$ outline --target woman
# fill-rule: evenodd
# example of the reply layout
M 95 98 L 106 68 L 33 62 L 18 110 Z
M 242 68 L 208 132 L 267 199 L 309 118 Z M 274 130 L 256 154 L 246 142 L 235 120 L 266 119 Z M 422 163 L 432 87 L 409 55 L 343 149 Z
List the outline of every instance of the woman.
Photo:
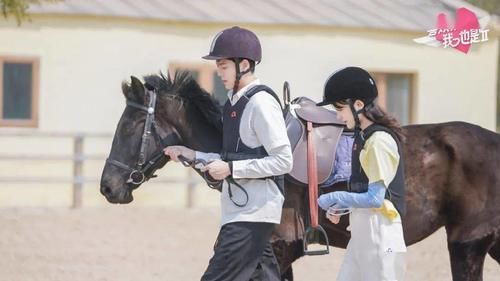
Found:
M 404 255 L 406 251 L 401 220 L 405 213 L 403 160 L 400 142 L 403 136 L 397 120 L 385 112 L 374 102 L 378 94 L 377 88 L 373 79 L 365 70 L 357 67 L 347 67 L 332 74 L 325 84 L 323 101 L 317 105 L 332 104 L 336 109 L 338 118 L 345 122 L 347 127 L 355 130 L 355 138 L 352 153 L 352 171 L 348 191 L 326 193 L 318 198 L 318 203 L 322 209 L 327 210 L 327 218 L 334 223 L 338 223 L 339 219 L 338 210 L 348 208 L 350 212 L 350 226 L 351 236 L 337 280 L 363 281 L 372 280 L 403 280 L 405 269 Z

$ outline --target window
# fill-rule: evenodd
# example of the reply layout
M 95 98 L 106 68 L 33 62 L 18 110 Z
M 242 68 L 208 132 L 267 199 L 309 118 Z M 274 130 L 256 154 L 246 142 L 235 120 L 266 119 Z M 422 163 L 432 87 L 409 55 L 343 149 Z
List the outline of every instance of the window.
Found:
M 0 126 L 5 127 L 36 127 L 38 122 L 38 90 L 39 60 L 36 58 L 0 57 Z
M 214 96 L 214 97 L 222 107 L 227 99 L 227 92 L 222 81 L 218 76 L 216 70 L 216 66 L 211 64 L 203 63 L 198 64 L 194 63 L 191 64 L 187 63 L 170 63 L 169 70 L 172 74 L 176 71 L 189 71 L 197 81 L 201 87 Z
M 414 74 L 404 73 L 394 73 L 372 72 L 374 78 L 377 85 L 379 97 L 378 97 L 377 102 L 382 108 L 396 117 L 402 125 L 407 125 L 413 122 L 415 118 L 414 114 L 413 105 L 415 104 L 415 100 L 413 87 L 414 79 Z

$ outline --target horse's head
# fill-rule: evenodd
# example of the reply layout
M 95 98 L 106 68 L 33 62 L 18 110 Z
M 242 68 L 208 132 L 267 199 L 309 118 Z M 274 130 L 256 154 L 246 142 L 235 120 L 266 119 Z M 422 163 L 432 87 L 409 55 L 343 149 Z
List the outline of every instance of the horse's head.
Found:
M 220 111 L 215 101 L 186 73 L 181 73 L 173 78 L 155 75 L 145 77 L 145 84 L 135 77 L 131 77 L 131 83 L 122 83 L 122 91 L 126 99 L 126 105 L 116 129 L 110 153 L 105 165 L 101 178 L 101 192 L 110 203 L 129 203 L 133 200 L 132 191 L 154 176 L 154 172 L 165 165 L 170 159 L 164 155 L 162 149 L 167 146 L 183 144 L 199 150 L 216 152 L 220 151 Z

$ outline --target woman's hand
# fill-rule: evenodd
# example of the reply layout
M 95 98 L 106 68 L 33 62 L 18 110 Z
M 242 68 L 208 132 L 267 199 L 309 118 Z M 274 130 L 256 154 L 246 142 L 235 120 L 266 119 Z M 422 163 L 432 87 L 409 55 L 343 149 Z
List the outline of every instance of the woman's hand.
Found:
M 326 216 L 328 220 L 329 220 L 334 224 L 338 224 L 340 220 L 341 217 L 342 216 L 336 213 L 338 212 L 337 205 L 335 205 L 331 207 L 326 211 Z
M 169 146 L 167 147 L 163 150 L 165 155 L 169 156 L 173 161 L 177 162 L 181 161 L 177 158 L 181 155 L 185 157 L 190 161 L 193 161 L 195 158 L 195 151 L 184 146 L 179 145 L 175 145 L 173 146 Z

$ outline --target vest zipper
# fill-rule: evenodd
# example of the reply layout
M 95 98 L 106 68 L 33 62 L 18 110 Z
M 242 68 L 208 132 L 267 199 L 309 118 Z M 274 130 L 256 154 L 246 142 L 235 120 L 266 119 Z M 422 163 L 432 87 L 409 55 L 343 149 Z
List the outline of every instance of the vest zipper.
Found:
M 235 152 L 238 152 L 239 145 L 241 137 L 238 137 L 237 143 L 236 147 Z

